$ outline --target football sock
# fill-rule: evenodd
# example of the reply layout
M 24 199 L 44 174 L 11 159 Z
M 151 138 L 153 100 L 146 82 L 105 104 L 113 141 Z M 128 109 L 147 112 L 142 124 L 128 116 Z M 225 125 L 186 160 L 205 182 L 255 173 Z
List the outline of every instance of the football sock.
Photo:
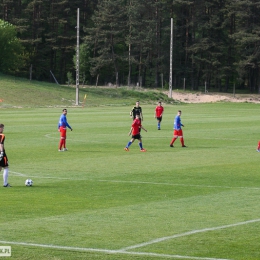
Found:
M 66 148 L 66 139 L 64 139 L 63 142 L 63 147 Z
M 65 139 L 60 139 L 59 148 L 60 151 L 62 149 L 63 141 Z
M 140 149 L 143 149 L 142 142 L 139 142 L 139 145 Z
M 129 141 L 126 147 L 127 148 L 129 148 L 132 143 L 133 142 Z
M 158 123 L 158 130 L 160 127 L 160 123 Z
M 182 146 L 184 146 L 184 140 L 185 139 L 181 138 L 180 139 Z
M 7 185 L 8 181 L 8 168 L 5 168 L 3 172 L 3 179 L 4 185 Z
M 172 140 L 170 144 L 170 145 L 174 145 L 173 144 L 177 138 L 172 138 Z
M 260 148 L 260 142 L 259 140 L 257 150 L 259 150 Z

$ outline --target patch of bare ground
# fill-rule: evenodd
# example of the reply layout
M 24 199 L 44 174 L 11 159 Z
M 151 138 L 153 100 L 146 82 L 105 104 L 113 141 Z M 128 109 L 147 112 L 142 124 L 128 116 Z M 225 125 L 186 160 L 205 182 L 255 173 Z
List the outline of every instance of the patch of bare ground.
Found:
M 224 102 L 243 102 L 256 103 L 260 103 L 260 94 L 237 94 L 219 93 L 204 93 L 200 92 L 194 93 L 186 92 L 172 91 L 172 99 L 180 101 L 186 103 L 203 103 Z M 169 97 L 169 92 L 168 95 Z

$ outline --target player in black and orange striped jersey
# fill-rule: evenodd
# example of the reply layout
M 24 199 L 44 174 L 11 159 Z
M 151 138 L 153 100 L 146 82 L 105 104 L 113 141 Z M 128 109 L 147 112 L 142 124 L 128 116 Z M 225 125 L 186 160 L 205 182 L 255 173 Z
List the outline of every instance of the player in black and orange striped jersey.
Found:
M 4 129 L 4 124 L 0 124 L 0 170 L 1 172 L 2 168 L 4 169 L 3 172 L 3 187 L 11 187 L 9 183 L 8 182 L 8 175 L 9 167 L 7 155 L 6 155 L 4 146 L 5 136 L 3 133 Z

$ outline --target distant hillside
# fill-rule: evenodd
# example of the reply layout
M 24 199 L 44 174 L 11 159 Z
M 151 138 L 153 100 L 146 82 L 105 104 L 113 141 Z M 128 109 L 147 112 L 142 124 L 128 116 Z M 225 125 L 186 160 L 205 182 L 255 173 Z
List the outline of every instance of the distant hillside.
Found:
M 76 92 L 75 87 L 54 84 L 36 81 L 31 81 L 26 79 L 8 76 L 0 74 L 0 108 L 9 107 L 37 107 L 60 106 L 75 106 Z M 138 99 L 142 100 L 142 103 L 153 103 L 159 100 L 161 100 L 166 103 L 174 103 L 174 100 L 168 98 L 162 91 L 139 89 L 132 89 L 125 87 L 114 88 L 102 87 L 80 86 L 79 93 L 80 104 L 87 106 L 114 105 L 127 105 L 132 104 Z M 86 94 L 86 102 L 83 101 Z

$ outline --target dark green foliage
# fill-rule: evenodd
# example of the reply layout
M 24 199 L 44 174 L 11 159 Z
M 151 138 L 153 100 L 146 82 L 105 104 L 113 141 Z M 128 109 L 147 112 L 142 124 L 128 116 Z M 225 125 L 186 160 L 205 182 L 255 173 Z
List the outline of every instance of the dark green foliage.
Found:
M 236 50 L 237 48 L 239 57 L 236 62 L 240 83 L 246 81 L 251 91 L 258 89 L 258 93 L 260 89 L 260 77 L 259 73 L 260 65 L 260 18 L 259 20 L 260 5 L 259 1 L 239 1 L 239 4 L 233 6 L 238 21 L 240 25 L 240 30 L 238 30 L 233 34 L 233 38 L 235 42 Z
M 17 71 L 23 66 L 23 62 L 24 60 L 22 55 L 23 53 L 23 48 L 20 42 L 16 36 L 16 32 L 15 27 L 11 24 L 2 20 L 0 20 L 0 71 L 6 73 L 13 74 Z
M 135 86 L 154 87 L 166 86 L 169 78 L 170 64 L 170 19 L 173 18 L 173 62 L 172 67 L 174 88 L 182 88 L 185 77 L 186 89 L 199 90 L 206 82 L 208 90 L 231 91 L 234 84 L 241 89 L 246 89 L 251 92 L 259 92 L 260 87 L 259 68 L 260 53 L 259 49 L 260 25 L 259 13 L 260 5 L 259 1 L 206 0 L 196 1 L 186 0 L 164 1 L 154 0 L 108 0 L 100 1 L 86 0 L 64 1 L 50 0 L 0 0 L 0 18 L 16 26 L 19 38 L 26 50 L 26 62 L 22 70 L 18 71 L 19 75 L 26 76 L 32 64 L 33 79 L 53 80 L 50 73 L 52 71 L 60 83 L 66 83 L 68 71 L 75 77 L 75 65 L 72 58 L 75 54 L 76 38 L 77 8 L 80 8 L 80 42 L 81 46 L 80 63 L 81 82 L 87 82 L 91 84 L 107 84 Z M 165 80 L 161 82 L 161 74 Z
M 86 39 L 89 44 L 93 49 L 93 56 L 91 62 L 91 74 L 95 76 L 99 75 L 101 71 L 105 68 L 112 68 L 107 71 L 114 75 L 114 83 L 119 86 L 118 75 L 121 71 L 122 64 L 125 59 L 124 55 L 126 51 L 125 41 L 126 29 L 127 29 L 125 21 L 126 19 L 126 10 L 124 0 L 105 0 L 107 1 L 102 1 L 97 5 L 97 9 L 92 17 L 94 26 L 88 30 L 88 36 Z
M 77 7 L 81 8 L 81 17 L 85 17 L 87 12 L 92 12 L 90 8 L 86 6 L 87 2 L 79 0 L 71 1 L 66 0 L 62 1 L 50 0 L 25 0 L 23 1 L 3 0 L 0 5 L 1 7 L 0 14 L 5 20 L 17 25 L 18 35 L 30 56 L 30 58 L 26 66 L 27 74 L 22 74 L 22 76 L 28 75 L 29 68 L 32 63 L 33 72 L 32 74 L 34 79 L 45 80 L 53 80 L 50 73 L 50 69 L 57 78 L 60 83 L 65 82 L 67 73 L 69 71 L 73 71 L 73 58 L 76 42 L 76 32 L 75 27 L 77 23 Z M 81 26 L 86 20 L 82 19 Z

